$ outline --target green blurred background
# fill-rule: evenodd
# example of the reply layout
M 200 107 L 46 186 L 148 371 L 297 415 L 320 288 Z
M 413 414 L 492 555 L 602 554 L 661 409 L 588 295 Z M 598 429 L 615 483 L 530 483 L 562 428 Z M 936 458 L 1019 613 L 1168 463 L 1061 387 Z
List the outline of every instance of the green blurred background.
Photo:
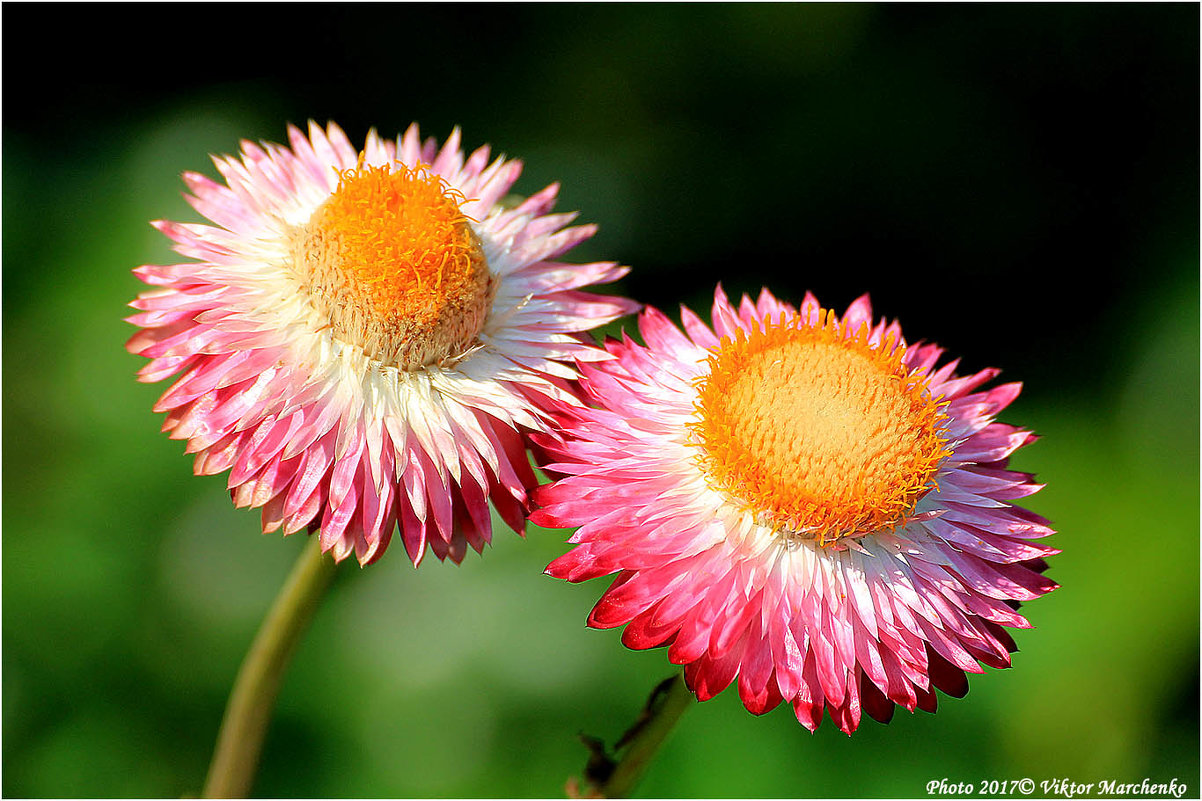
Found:
M 971 370 L 995 364 L 1027 388 L 1003 418 L 1045 435 L 1014 461 L 1049 484 L 1028 504 L 1060 528 L 1050 574 L 1064 587 L 1024 608 L 1036 628 L 1018 634 L 1014 669 L 972 678 L 969 696 L 844 737 L 828 721 L 811 736 L 785 707 L 755 719 L 732 691 L 690 710 L 639 790 L 645 796 L 924 796 L 927 780 L 1050 779 L 1184 782 L 1199 795 L 1198 265 L 1199 243 L 1199 6 L 606 5 L 602 6 L 4 5 L 3 171 L 3 795 L 8 796 L 178 796 L 199 791 L 231 681 L 250 639 L 303 542 L 258 534 L 258 514 L 233 510 L 221 478 L 200 478 L 149 408 L 166 386 L 137 385 L 124 304 L 141 291 L 131 267 L 177 261 L 148 219 L 195 220 L 178 177 L 187 168 L 216 175 L 206 154 L 236 152 L 240 138 L 284 141 L 286 122 L 337 120 L 357 143 L 372 125 L 391 137 L 414 120 L 441 139 L 460 123 L 466 141 L 525 159 L 522 193 L 562 180 L 562 204 L 602 229 L 573 259 L 619 259 L 635 269 L 618 289 L 674 313 L 680 301 L 704 312 L 719 279 L 733 295 L 765 285 L 795 301 L 808 288 L 840 310 L 863 291 L 912 338 L 940 341 Z M 493 549 L 456 567 L 429 560 L 415 572 L 398 546 L 367 571 L 346 564 L 286 678 L 255 793 L 264 796 L 556 796 L 586 760 L 577 732 L 615 739 L 669 667 L 663 651 L 633 652 L 583 622 L 604 584 L 567 585 L 539 574 L 564 547 L 565 532 L 532 529 L 525 539 L 499 532 Z

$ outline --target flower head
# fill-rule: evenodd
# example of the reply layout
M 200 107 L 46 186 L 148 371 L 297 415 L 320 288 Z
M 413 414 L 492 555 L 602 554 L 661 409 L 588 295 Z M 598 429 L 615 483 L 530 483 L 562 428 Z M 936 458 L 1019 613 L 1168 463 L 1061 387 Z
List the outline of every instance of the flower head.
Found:
M 340 560 L 353 553 L 363 565 L 379 557 L 397 527 L 415 565 L 428 547 L 440 558 L 462 559 L 469 544 L 479 551 L 491 537 L 489 500 L 509 526 L 521 531 L 534 478 L 525 454 L 525 432 L 548 430 L 550 404 L 572 401 L 565 382 L 577 374 L 564 363 L 608 357 L 579 333 L 634 310 L 632 302 L 578 291 L 583 286 L 615 280 L 627 271 L 613 263 L 565 264 L 555 259 L 596 231 L 593 226 L 565 227 L 575 215 L 550 213 L 557 191 L 555 184 L 511 207 L 501 202 L 521 172 L 521 162 L 491 157 L 486 146 L 464 158 L 457 128 L 441 148 L 412 127 L 394 142 L 370 133 L 361 151 L 332 123 L 325 131 L 311 122 L 308 136 L 289 126 L 290 147 L 243 142 L 241 158 L 214 159 L 225 184 L 186 172 L 190 203 L 215 225 L 154 222 L 192 262 L 134 270 L 153 289 L 138 296 L 130 322 L 140 327 L 126 347 L 152 360 L 138 374 L 147 383 L 180 376 L 155 405 L 171 438 L 187 440 L 198 475 L 229 471 L 228 485 L 236 506 L 261 507 L 264 532 L 319 528 L 322 546 Z
M 549 472 L 562 478 L 538 490 L 532 521 L 545 526 L 578 527 L 571 550 L 548 566 L 548 574 L 575 582 L 618 572 L 588 620 L 598 629 L 626 625 L 622 641 L 631 648 L 664 647 L 702 701 L 735 682 L 746 708 L 758 715 L 787 700 L 804 726 L 815 730 L 825 711 L 849 735 L 859 724 L 862 712 L 889 721 L 895 706 L 935 710 L 935 687 L 958 697 L 968 691 L 965 673 L 1009 666 L 1013 642 L 1004 627 L 1030 627 L 1015 607 L 1057 587 L 1040 574 L 1054 549 L 1031 542 L 1053 532 L 1045 520 L 1010 503 L 1039 489 L 1030 475 L 1005 469 L 1010 455 L 1035 436 L 994 419 L 1020 392 L 1017 383 L 977 392 L 998 370 L 958 377 L 955 361 L 937 367 L 944 350 L 932 344 L 906 345 L 897 323 L 873 322 L 867 297 L 857 299 L 840 319 L 808 294 L 798 310 L 765 292 L 734 309 L 719 287 L 713 309 L 713 330 L 687 309 L 682 310 L 683 333 L 655 309 L 645 309 L 638 322 L 646 347 L 626 338 L 605 344 L 615 359 L 582 366 L 582 391 L 595 408 L 562 408 L 565 439 L 543 438 Z

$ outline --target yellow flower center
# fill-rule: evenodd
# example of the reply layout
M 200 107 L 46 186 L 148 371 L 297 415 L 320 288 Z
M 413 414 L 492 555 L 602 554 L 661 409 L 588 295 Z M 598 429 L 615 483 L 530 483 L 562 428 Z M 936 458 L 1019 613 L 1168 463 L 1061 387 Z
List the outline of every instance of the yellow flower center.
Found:
M 723 341 L 709 359 L 709 374 L 700 380 L 695 429 L 703 450 L 703 465 L 712 482 L 745 506 L 759 521 L 789 536 L 815 539 L 823 545 L 842 538 L 894 528 L 912 512 L 917 501 L 932 488 L 938 464 L 949 452 L 939 424 L 945 417 L 919 377 L 909 375 L 901 360 L 905 349 L 890 338 L 876 348 L 869 344 L 867 325 L 853 333 L 847 331 L 825 310 L 815 326 L 784 320 Z
M 411 370 L 454 360 L 474 345 L 495 295 L 496 281 L 488 269 L 479 240 L 460 207 L 466 198 L 427 170 L 398 164 L 364 167 L 361 160 L 357 168 L 340 171 L 338 187 L 293 239 L 293 260 L 302 285 L 329 322 L 336 338 L 361 348 L 367 355 L 383 363 Z

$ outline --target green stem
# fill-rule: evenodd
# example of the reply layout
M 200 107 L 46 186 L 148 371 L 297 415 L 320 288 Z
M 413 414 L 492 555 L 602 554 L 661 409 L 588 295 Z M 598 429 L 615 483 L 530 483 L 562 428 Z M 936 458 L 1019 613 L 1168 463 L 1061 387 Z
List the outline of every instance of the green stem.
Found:
M 683 674 L 678 673 L 655 688 L 639 718 L 615 746 L 617 758 L 604 760 L 606 770 L 598 772 L 586 769 L 586 780 L 590 785 L 585 793 L 586 797 L 613 798 L 627 798 L 635 788 L 684 711 L 691 705 L 693 695 L 684 682 Z M 597 749 L 597 743 L 591 743 L 590 747 Z
M 323 556 L 318 536 L 312 535 L 262 624 L 241 666 L 229 699 L 203 792 L 203 798 L 243 798 L 249 796 L 265 736 L 285 670 L 304 631 L 314 615 L 320 600 L 334 575 L 336 565 L 332 558 Z

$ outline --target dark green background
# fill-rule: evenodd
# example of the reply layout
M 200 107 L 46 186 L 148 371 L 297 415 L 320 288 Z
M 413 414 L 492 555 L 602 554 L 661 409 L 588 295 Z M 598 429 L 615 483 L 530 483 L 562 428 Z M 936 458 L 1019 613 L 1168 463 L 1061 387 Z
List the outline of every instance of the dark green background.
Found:
M 1059 526 L 1050 574 L 1064 587 L 1025 608 L 1035 628 L 1018 634 L 1014 669 L 972 678 L 969 696 L 844 737 L 828 722 L 813 736 L 784 708 L 754 719 L 732 691 L 689 711 L 640 790 L 660 796 L 921 796 L 929 779 L 1179 780 L 1199 795 L 1198 284 L 1198 5 L 937 6 L 812 5 L 398 6 L 29 6 L 3 7 L 3 794 L 7 796 L 175 796 L 198 792 L 231 680 L 252 634 L 302 543 L 259 534 L 257 514 L 232 510 L 221 478 L 199 478 L 149 408 L 165 387 L 135 384 L 124 306 L 141 288 L 130 268 L 175 260 L 149 219 L 195 220 L 177 175 L 186 168 L 215 174 L 206 154 L 236 152 L 240 138 L 283 141 L 286 122 L 337 120 L 357 143 L 371 126 L 392 137 L 415 119 L 440 139 L 459 123 L 469 148 L 485 143 L 527 162 L 522 193 L 562 180 L 562 207 L 602 227 L 572 258 L 621 260 L 635 269 L 618 289 L 673 313 L 682 301 L 705 313 L 717 280 L 734 294 L 766 286 L 794 301 L 808 288 L 837 309 L 869 290 L 879 312 L 901 320 L 909 338 L 940 341 L 971 370 L 995 364 L 1027 388 L 1003 418 L 1046 435 L 1014 461 L 1049 485 L 1028 504 Z M 533 528 L 525 540 L 499 532 L 495 547 L 459 567 L 429 561 L 415 572 L 398 546 L 367 571 L 347 564 L 287 676 L 255 793 L 270 796 L 555 796 L 585 762 L 577 731 L 615 738 L 669 667 L 663 651 L 633 652 L 583 622 L 604 584 L 567 585 L 539 574 L 567 535 Z

